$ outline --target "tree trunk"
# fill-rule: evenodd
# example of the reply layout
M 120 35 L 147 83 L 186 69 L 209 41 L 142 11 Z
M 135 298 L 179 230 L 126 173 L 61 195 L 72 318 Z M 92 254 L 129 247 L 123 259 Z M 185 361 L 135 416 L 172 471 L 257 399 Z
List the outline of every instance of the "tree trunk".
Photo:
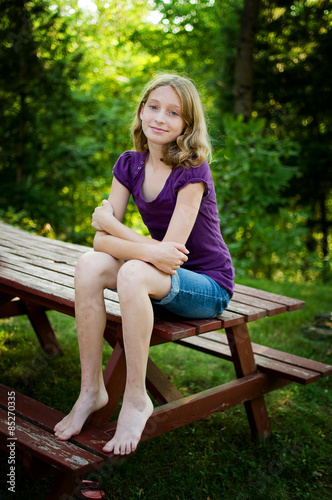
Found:
M 18 120 L 19 120 L 18 127 L 17 159 L 16 172 L 16 180 L 17 184 L 21 184 L 23 180 L 24 170 L 25 135 L 26 121 L 26 95 L 23 90 L 26 84 L 27 68 L 26 55 L 20 50 L 18 57 L 20 92 L 19 91 L 20 106 Z M 19 50 L 20 47 L 24 42 L 26 34 L 26 25 L 27 21 L 25 13 L 25 0 L 20 0 L 17 2 L 18 24 L 19 28 L 18 32 L 17 45 L 16 50 Z
M 255 36 L 255 31 L 257 24 L 260 0 L 245 0 L 241 16 L 240 29 L 238 43 L 237 54 L 235 66 L 234 97 L 235 115 L 243 115 L 246 121 L 251 117 L 253 100 L 253 52 Z
M 25 94 L 22 92 L 20 96 L 19 126 L 18 135 L 17 154 L 16 177 L 16 183 L 21 184 L 23 180 L 24 162 L 25 137 Z

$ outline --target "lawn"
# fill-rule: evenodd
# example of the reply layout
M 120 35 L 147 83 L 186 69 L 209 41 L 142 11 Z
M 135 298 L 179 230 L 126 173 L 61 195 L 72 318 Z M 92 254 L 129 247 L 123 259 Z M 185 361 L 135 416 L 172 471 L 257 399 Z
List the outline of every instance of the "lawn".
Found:
M 293 384 L 268 395 L 266 399 L 274 436 L 265 442 L 253 441 L 243 407 L 236 407 L 147 442 L 141 443 L 133 456 L 94 473 L 92 479 L 101 481 L 109 499 L 122 500 L 142 499 L 157 500 L 230 500 L 263 499 L 276 500 L 303 499 L 324 500 L 332 498 L 331 442 L 332 414 L 331 379 L 323 379 L 306 387 Z M 80 371 L 74 320 L 55 312 L 48 312 L 65 356 L 51 358 L 44 355 L 26 317 L 0 320 L 0 358 L 1 382 L 63 412 L 70 411 L 79 391 Z M 250 325 L 252 341 L 332 364 L 331 336 L 317 336 L 308 332 L 306 327 L 314 322 L 315 314 L 332 312 L 332 286 L 312 284 L 306 285 L 241 280 L 244 284 L 305 300 L 307 305 L 303 310 L 261 320 Z M 179 389 L 185 395 L 231 380 L 235 374 L 230 363 L 172 344 L 151 348 L 151 357 Z M 34 481 L 20 465 L 16 467 L 16 496 L 8 492 L 5 479 L 0 487 L 0 499 L 43 500 L 51 479 Z M 0 453 L 1 478 L 5 478 L 8 472 L 7 455 Z M 105 343 L 104 362 L 108 360 L 111 350 Z

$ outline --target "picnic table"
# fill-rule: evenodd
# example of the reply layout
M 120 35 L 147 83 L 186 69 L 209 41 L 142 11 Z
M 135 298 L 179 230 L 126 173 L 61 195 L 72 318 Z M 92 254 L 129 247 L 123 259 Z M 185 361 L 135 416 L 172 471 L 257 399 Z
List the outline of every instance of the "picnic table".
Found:
M 303 301 L 236 284 L 228 309 L 215 319 L 187 319 L 165 313 L 156 316 L 150 346 L 171 342 L 231 361 L 235 367 L 236 379 L 189 396 L 183 396 L 149 357 L 146 384 L 157 405 L 143 432 L 142 441 L 146 440 L 240 404 L 244 404 L 252 434 L 262 439 L 272 434 L 264 398 L 265 394 L 294 382 L 306 385 L 332 373 L 332 366 L 252 343 L 249 336 L 248 324 L 263 318 L 297 310 L 304 307 Z M 65 416 L 60 412 L 10 388 L 0 385 L 0 445 L 7 452 L 10 439 L 15 439 L 16 450 L 29 470 L 38 477 L 52 474 L 56 477 L 46 499 L 58 499 L 62 494 L 71 493 L 88 472 L 120 458 L 102 451 L 103 446 L 115 432 L 116 423 L 111 421 L 124 389 L 126 372 L 120 310 L 117 293 L 110 290 L 104 290 L 107 320 L 104 336 L 113 350 L 104 372 L 104 377 L 109 399 L 107 406 L 96 412 L 80 434 L 65 442 L 60 442 L 53 434 L 54 425 Z M 84 246 L 38 236 L 0 222 L 0 318 L 22 315 L 27 315 L 44 351 L 53 356 L 63 353 L 47 315 L 47 310 L 54 310 L 71 316 L 75 314 L 74 270 L 78 259 L 83 253 L 93 250 Z

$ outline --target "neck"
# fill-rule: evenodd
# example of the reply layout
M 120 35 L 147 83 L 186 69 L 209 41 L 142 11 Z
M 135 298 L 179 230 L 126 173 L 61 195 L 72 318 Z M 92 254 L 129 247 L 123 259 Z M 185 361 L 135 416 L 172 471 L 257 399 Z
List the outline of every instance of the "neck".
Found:
M 162 159 L 163 154 L 162 151 L 162 146 L 151 145 L 153 146 L 151 148 L 149 144 L 149 161 L 150 165 L 154 168 L 165 168 L 169 169 L 170 167 L 163 162 Z

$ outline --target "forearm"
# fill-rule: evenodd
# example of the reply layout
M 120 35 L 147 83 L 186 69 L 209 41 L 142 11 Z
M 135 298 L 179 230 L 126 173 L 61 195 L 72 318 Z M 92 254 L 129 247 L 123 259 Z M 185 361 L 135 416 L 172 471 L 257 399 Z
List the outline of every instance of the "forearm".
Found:
M 177 269 L 188 259 L 186 255 L 188 252 L 184 245 L 174 242 L 160 242 L 147 238 L 142 242 L 136 242 L 123 239 L 109 234 L 103 231 L 98 231 L 95 237 L 94 244 L 94 250 L 106 253 L 120 260 L 130 260 L 135 259 L 150 263 L 167 274 L 175 274 Z
M 99 230 L 96 234 L 94 241 L 94 250 L 97 251 L 106 253 L 113 256 L 114 258 L 124 260 L 139 259 L 148 262 L 150 258 L 149 248 L 154 240 L 147 241 L 151 239 L 144 236 L 145 240 L 137 239 L 141 241 L 127 240 L 107 233 Z
M 118 220 L 113 216 L 112 217 L 107 225 L 105 224 L 104 230 L 111 235 L 122 239 L 127 241 L 131 241 L 135 243 L 157 243 L 157 240 L 154 240 L 149 237 L 143 235 L 128 227 Z

